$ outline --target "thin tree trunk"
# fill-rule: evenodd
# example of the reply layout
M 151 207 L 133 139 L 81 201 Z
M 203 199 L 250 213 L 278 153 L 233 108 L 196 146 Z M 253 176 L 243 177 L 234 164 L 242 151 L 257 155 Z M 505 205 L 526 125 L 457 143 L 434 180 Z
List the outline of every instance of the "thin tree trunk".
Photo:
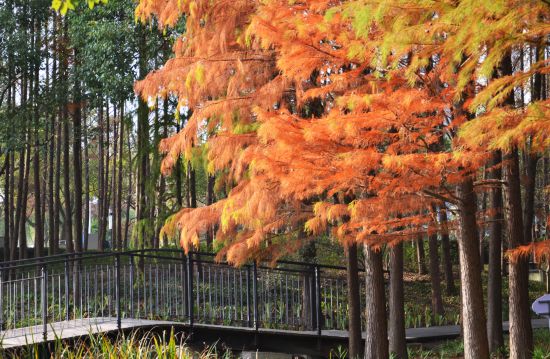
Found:
M 119 140 L 118 179 L 118 186 L 116 210 L 117 223 L 116 232 L 116 237 L 118 240 L 118 248 L 122 250 L 122 203 L 123 181 L 123 162 L 124 128 L 124 101 L 122 101 L 120 107 L 120 121 L 119 136 Z
M 491 353 L 497 353 L 504 348 L 502 313 L 502 283 L 501 260 L 502 253 L 501 249 L 502 243 L 502 191 L 500 186 L 491 189 L 489 195 L 489 205 L 492 210 L 488 232 L 489 232 L 489 250 L 488 283 L 487 292 L 488 332 L 489 348 Z M 501 152 L 494 152 L 491 166 L 493 168 L 488 175 L 488 179 L 501 180 Z
M 86 251 L 88 250 L 90 227 L 89 229 L 90 221 L 90 184 L 89 161 L 88 138 L 88 123 L 85 109 L 83 111 L 83 132 L 84 154 L 84 204 L 83 227 L 83 232 L 84 237 L 83 244 L 83 250 Z
M 364 249 L 365 261 L 366 291 L 365 303 L 366 321 L 365 329 L 366 333 L 365 350 L 364 348 L 365 359 L 389 359 L 389 352 L 385 294 L 382 253 L 365 245 Z
M 65 213 L 64 223 L 66 246 L 68 252 L 73 253 L 74 251 L 74 245 L 72 233 L 72 213 L 70 179 L 70 137 L 67 99 L 65 99 L 63 105 L 62 113 L 63 135 L 63 177 Z M 63 88 L 65 93 L 68 93 L 68 61 L 67 48 L 66 48 L 68 41 L 68 20 L 65 18 L 63 31 L 64 45 L 62 51 L 61 74 L 63 83 Z
M 183 206 L 183 193 L 182 189 L 183 183 L 182 177 L 183 167 L 181 156 L 180 155 L 177 159 L 175 167 L 175 174 L 176 196 L 176 200 L 180 210 Z M 179 133 L 180 129 L 179 119 L 176 123 L 176 133 Z M 187 197 L 186 195 L 187 203 L 188 208 L 189 206 L 188 195 Z
M 530 316 L 530 309 L 528 285 L 529 267 L 529 257 L 521 257 L 516 260 L 509 263 L 509 310 L 510 332 L 510 359 L 532 358 L 533 345 L 532 330 Z M 511 153 L 507 155 L 504 168 L 504 175 L 506 183 L 505 188 L 505 211 L 510 249 L 514 249 L 527 243 L 524 240 L 523 223 L 521 203 L 521 195 L 519 161 L 519 157 L 516 148 Z
M 19 152 L 19 168 L 18 175 L 17 198 L 15 220 L 13 232 L 13 244 L 10 248 L 12 252 L 10 255 L 10 259 L 12 260 L 16 259 L 17 255 L 17 251 L 19 247 L 19 235 L 20 231 L 19 228 L 22 215 L 21 214 L 22 208 L 23 194 L 24 182 L 25 160 L 25 147 L 21 147 L 23 148 Z
M 389 303 L 389 351 L 393 354 L 396 359 L 404 359 L 408 358 L 406 342 L 405 323 L 404 301 L 403 264 L 403 243 L 399 243 L 390 248 L 390 280 Z
M 97 213 L 98 219 L 98 249 L 101 253 L 104 249 L 104 229 L 103 220 L 104 222 L 103 214 L 104 200 L 103 200 L 105 191 L 104 174 L 104 119 L 103 100 L 101 99 L 99 104 L 98 123 L 99 130 L 98 139 L 98 202 L 98 209 Z
M 535 239 L 533 236 L 533 229 L 535 209 L 535 190 L 536 184 L 537 164 L 540 157 L 535 153 L 530 152 L 525 154 L 524 164 L 525 170 L 525 179 L 524 183 L 525 195 L 525 206 L 523 211 L 524 227 L 524 239 L 525 243 L 531 242 Z M 531 101 L 534 102 L 541 100 L 543 97 L 542 80 L 542 76 L 540 73 L 536 73 L 533 78 L 531 92 Z M 544 53 L 535 47 L 534 50 L 535 62 L 537 62 L 544 57 Z
M 23 186 L 21 206 L 21 218 L 19 224 L 19 258 L 23 259 L 27 258 L 27 242 L 26 229 L 27 215 L 26 217 L 27 208 L 28 192 L 30 172 L 30 158 L 31 154 L 30 145 L 30 137 L 31 136 L 27 135 L 27 145 L 25 162 L 24 171 L 24 181 Z
M 111 176 L 112 186 L 112 227 L 111 236 L 112 240 L 111 242 L 113 248 L 118 250 L 119 248 L 118 244 L 119 240 L 116 229 L 119 227 L 117 221 L 118 219 L 116 211 L 117 207 L 118 191 L 117 193 L 118 175 L 117 171 L 118 151 L 118 140 L 119 136 L 118 133 L 120 125 L 120 119 L 117 124 L 115 121 L 113 124 L 114 131 L 113 142 L 113 175 Z M 116 120 L 116 113 L 115 118 Z
M 15 153 L 13 150 L 10 155 L 11 157 L 11 163 L 14 168 L 11 174 L 10 179 L 10 188 L 11 188 L 9 204 L 10 211 L 9 218 L 10 247 L 10 260 L 15 260 L 17 255 L 17 238 L 15 222 L 15 215 L 16 211 L 15 204 L 15 174 L 14 176 L 15 168 Z
M 533 341 L 530 317 L 530 308 L 528 286 L 529 269 L 528 264 L 529 258 L 523 257 L 509 263 L 509 304 L 510 340 L 509 346 L 511 359 L 531 358 L 533 350 Z M 521 245 L 525 244 L 521 195 L 519 157 L 517 148 L 512 148 L 504 158 L 504 178 L 506 183 L 504 187 L 504 206 L 509 246 L 512 250 Z M 507 54 L 503 59 L 498 69 L 499 78 L 513 73 L 511 54 Z M 513 93 L 506 100 L 503 104 L 511 107 L 515 105 Z
M 55 173 L 54 194 L 54 215 L 53 246 L 54 244 L 53 251 L 54 254 L 58 253 L 59 249 L 60 235 L 60 224 L 61 202 L 60 193 L 61 195 L 61 162 L 62 126 L 61 122 L 56 123 L 56 137 L 55 164 L 55 168 L 54 175 Z
M 11 160 L 11 154 L 9 150 L 5 155 L 5 170 L 4 193 L 4 242 L 3 255 L 4 261 L 10 261 L 11 245 L 10 220 L 11 200 L 12 196 L 11 195 L 12 188 L 10 186 L 12 172 L 10 160 Z
M 42 204 L 41 182 L 40 175 L 40 157 L 39 122 L 39 110 L 38 106 L 39 80 L 40 61 L 38 58 L 33 65 L 33 79 L 31 83 L 33 84 L 32 95 L 32 101 L 34 121 L 34 144 L 35 144 L 33 160 L 33 169 L 34 174 L 33 179 L 34 185 L 35 215 L 35 243 L 34 245 L 35 257 L 39 257 L 42 256 L 44 247 L 44 230 Z M 36 21 L 34 31 L 34 51 L 39 51 L 41 47 L 40 25 L 40 21 Z
M 459 254 L 461 269 L 461 287 L 462 315 L 464 342 L 464 351 L 465 359 L 489 359 L 489 354 L 482 285 L 480 266 L 479 241 L 476 220 L 476 198 L 473 186 L 473 181 L 470 177 L 457 186 L 457 196 L 459 200 L 459 228 L 460 232 L 459 241 Z
M 110 192 L 111 186 L 109 182 L 110 174 L 110 116 L 109 103 L 107 99 L 106 104 L 106 114 L 105 119 L 106 129 L 105 127 L 106 140 L 104 156 L 104 178 L 104 183 L 102 199 L 103 201 L 102 223 L 103 227 L 102 232 L 103 230 L 104 239 L 107 240 L 108 232 L 108 220 L 110 212 Z
M 49 145 L 49 153 L 48 160 L 49 162 L 48 169 L 48 228 L 49 232 L 48 237 L 49 242 L 48 245 L 48 251 L 49 255 L 54 255 L 56 250 L 55 245 L 55 211 L 54 200 L 55 196 L 54 191 L 54 148 L 56 140 L 55 135 L 55 115 L 52 115 L 50 121 L 51 135 L 51 139 Z M 55 61 L 54 63 L 54 69 L 55 67 Z
M 441 281 L 439 255 L 437 233 L 433 233 L 429 235 L 429 245 L 430 269 L 431 291 L 432 313 L 434 320 L 436 315 L 444 316 L 444 310 L 441 289 Z
M 128 184 L 128 189 L 126 201 L 126 212 L 125 225 L 124 244 L 124 248 L 128 248 L 128 240 L 130 221 L 130 209 L 132 201 L 132 192 L 133 186 L 132 182 L 133 176 L 133 161 L 131 148 L 130 131 L 130 126 L 128 126 L 127 135 L 128 156 L 129 166 L 128 177 L 129 175 Z
M 418 273 L 422 275 L 427 273 L 426 261 L 425 258 L 424 241 L 422 236 L 419 236 L 416 241 L 416 249 L 418 268 Z
M 214 192 L 215 176 L 211 175 L 207 175 L 207 205 L 212 205 L 215 201 Z M 209 250 L 213 250 L 214 228 L 211 226 L 208 230 L 206 235 L 207 249 Z
M 361 357 L 362 342 L 361 321 L 360 294 L 357 249 L 357 243 L 352 243 L 347 248 L 347 260 L 346 262 L 348 290 L 348 307 L 349 323 L 348 330 L 349 334 L 348 341 L 348 353 L 350 358 L 357 358 Z
M 138 189 L 137 198 L 137 221 L 139 233 L 137 235 L 140 247 L 144 248 L 148 239 L 144 230 L 144 224 L 143 222 L 147 220 L 149 212 L 148 213 L 149 200 L 147 192 L 150 144 L 149 141 L 149 113 L 148 106 L 140 96 L 138 100 L 137 121 L 137 184 Z M 143 26 L 138 27 L 138 52 L 139 58 L 138 63 L 139 79 L 145 78 L 148 69 L 147 62 L 148 61 L 146 47 L 146 32 Z
M 196 173 L 194 169 L 192 167 L 190 162 L 188 162 L 189 183 L 190 203 L 190 207 L 192 208 L 196 208 L 197 206 L 196 182 Z
M 82 251 L 83 220 L 82 209 L 83 205 L 82 200 L 82 194 L 83 190 L 82 183 L 82 150 L 81 146 L 82 134 L 81 91 L 80 86 L 80 80 L 75 76 L 73 99 L 76 105 L 72 114 L 73 120 L 73 152 L 74 188 L 73 188 L 75 200 L 74 201 L 74 249 L 77 253 Z M 74 49 L 74 58 L 75 66 L 78 66 L 78 52 Z
M 65 233 L 66 247 L 68 252 L 73 253 L 74 251 L 74 246 L 72 230 L 73 230 L 71 197 L 70 178 L 70 160 L 69 153 L 70 149 L 69 126 L 69 122 L 65 107 L 63 115 L 63 141 L 64 145 L 63 156 L 63 175 L 65 214 Z
M 457 291 L 454 281 L 451 252 L 447 221 L 447 213 L 445 208 L 440 208 L 440 224 L 443 229 L 441 233 L 443 256 L 444 267 L 444 271 L 446 286 L 446 295 L 451 296 L 456 295 Z

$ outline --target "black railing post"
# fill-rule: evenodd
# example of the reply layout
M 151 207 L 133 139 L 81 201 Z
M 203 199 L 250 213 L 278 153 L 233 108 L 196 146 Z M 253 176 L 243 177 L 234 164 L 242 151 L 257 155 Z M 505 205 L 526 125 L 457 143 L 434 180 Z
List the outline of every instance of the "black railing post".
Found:
M 0 266 L 0 331 L 4 331 L 4 325 L 3 304 L 4 292 L 3 294 L 4 278 L 4 271 L 3 266 Z
M 253 322 L 255 330 L 258 330 L 259 326 L 258 309 L 258 295 L 257 274 L 257 265 L 255 261 L 253 263 L 253 283 L 252 281 L 253 287 Z
M 193 257 L 190 251 L 187 256 L 187 303 L 189 322 L 192 327 L 194 319 L 193 296 Z
M 130 290 L 129 288 L 130 297 L 130 317 L 134 319 L 134 266 L 134 257 L 131 253 L 129 259 L 130 270 L 129 277 L 130 275 L 129 281 Z
M 252 317 L 251 315 L 252 309 L 250 301 L 251 297 L 250 292 L 250 276 L 251 278 L 250 271 L 250 267 L 248 264 L 246 268 L 247 269 L 246 274 L 246 288 L 247 308 L 247 322 L 249 327 L 253 326 L 252 325 Z
M 42 309 L 43 339 L 45 343 L 47 340 L 47 326 L 48 322 L 47 317 L 48 304 L 47 297 L 47 268 L 44 264 L 41 269 L 41 277 L 42 275 L 41 285 Z
M 316 321 L 317 335 L 321 335 L 322 326 L 321 319 L 321 296 L 320 275 L 319 266 L 315 265 L 314 269 L 315 277 L 315 295 L 316 317 Z
M 181 287 L 181 303 L 183 306 L 181 314 L 183 318 L 187 317 L 187 289 L 188 291 L 187 282 L 187 257 L 183 251 L 181 253 L 181 282 L 182 280 Z
M 115 273 L 114 272 L 115 280 L 115 292 L 116 306 L 117 328 L 120 332 L 121 328 L 121 309 L 120 286 L 120 256 L 117 252 L 117 254 L 115 254 L 115 269 L 114 267 Z
M 65 258 L 64 268 L 65 280 L 65 316 L 66 321 L 70 321 L 70 301 L 69 274 L 70 273 L 69 266 L 69 259 L 68 254 Z

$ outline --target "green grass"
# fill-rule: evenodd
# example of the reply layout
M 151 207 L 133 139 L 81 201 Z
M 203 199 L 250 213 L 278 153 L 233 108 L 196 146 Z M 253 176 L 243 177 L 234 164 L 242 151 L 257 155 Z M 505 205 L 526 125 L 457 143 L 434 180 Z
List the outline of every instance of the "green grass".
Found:
M 215 344 L 202 350 L 194 350 L 185 343 L 183 336 L 174 334 L 173 329 L 170 333 L 164 332 L 160 334 L 149 332 L 136 331 L 127 335 L 121 335 L 114 339 L 102 334 L 88 336 L 75 342 L 57 340 L 53 345 L 53 349 L 51 353 L 51 358 L 62 359 L 119 359 L 167 359 L 172 358 L 191 359 L 229 358 L 232 354 L 228 351 L 218 352 Z M 42 349 L 38 344 L 14 351 L 0 351 L 0 358 L 29 359 L 42 357 Z

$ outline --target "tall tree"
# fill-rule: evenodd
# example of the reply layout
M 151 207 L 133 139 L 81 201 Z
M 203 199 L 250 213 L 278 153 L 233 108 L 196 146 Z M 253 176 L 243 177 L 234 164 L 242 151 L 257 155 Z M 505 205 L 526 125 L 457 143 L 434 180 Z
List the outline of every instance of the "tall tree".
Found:
M 348 288 L 348 306 L 349 310 L 348 314 L 349 320 L 348 332 L 349 334 L 348 353 L 350 358 L 357 358 L 361 356 L 362 346 L 361 314 L 360 301 L 360 291 L 359 278 L 357 244 L 352 242 L 347 248 L 346 268 Z
M 366 293 L 369 293 L 366 297 L 366 326 L 365 359 L 382 359 L 389 358 L 389 352 L 387 330 L 386 307 L 383 270 L 382 254 L 380 250 L 375 250 L 366 246 L 364 251 L 365 259 Z
M 74 186 L 73 190 L 74 196 L 74 249 L 77 253 L 82 251 L 83 229 L 83 204 L 82 197 L 83 193 L 82 174 L 82 102 L 81 85 L 79 75 L 78 66 L 80 60 L 78 50 L 74 49 L 73 52 L 74 74 L 73 97 L 72 124 L 73 122 L 73 152 Z
M 502 275 L 501 271 L 502 241 L 502 237 L 503 233 L 502 228 L 502 194 L 501 185 L 497 184 L 489 191 L 489 206 L 493 212 L 489 226 L 489 256 L 488 275 L 487 298 L 487 315 L 488 335 L 489 345 L 491 353 L 495 353 L 502 349 L 504 345 L 503 330 L 502 307 Z M 491 163 L 493 169 L 489 171 L 488 176 L 489 179 L 501 180 L 501 155 L 500 151 L 496 151 L 493 155 L 493 159 Z
M 405 323 L 405 304 L 403 274 L 403 243 L 398 243 L 390 248 L 390 279 L 389 302 L 389 329 L 388 333 L 389 341 L 389 350 L 396 358 L 403 359 L 408 358 L 406 342 Z

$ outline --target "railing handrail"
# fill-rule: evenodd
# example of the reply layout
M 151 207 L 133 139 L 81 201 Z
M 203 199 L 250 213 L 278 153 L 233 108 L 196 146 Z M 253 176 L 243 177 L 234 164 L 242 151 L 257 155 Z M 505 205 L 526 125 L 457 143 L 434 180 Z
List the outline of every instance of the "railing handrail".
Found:
M 103 258 L 121 256 L 131 256 L 147 258 L 166 259 L 178 259 L 175 257 L 169 257 L 149 254 L 145 254 L 146 252 L 171 253 L 184 254 L 181 249 L 163 248 L 149 248 L 147 249 L 135 249 L 123 251 L 87 252 L 80 252 L 64 253 L 48 256 L 35 257 L 31 258 L 0 262 L 0 269 L 9 269 L 11 270 L 30 267 L 38 265 L 48 265 L 65 263 L 67 261 L 79 261 L 94 258 Z M 313 271 L 313 268 L 317 266 L 321 269 L 346 270 L 346 267 L 333 265 L 295 261 L 283 260 L 279 260 L 275 264 L 294 265 L 309 268 Z M 195 262 L 213 263 L 230 266 L 232 265 L 225 261 L 217 262 L 213 260 L 210 261 L 202 259 L 198 260 L 196 256 L 216 257 L 216 253 L 196 251 L 191 251 L 186 255 L 191 255 L 195 257 Z M 259 265 L 258 269 L 283 269 L 264 265 Z M 242 266 L 252 265 L 250 262 Z

